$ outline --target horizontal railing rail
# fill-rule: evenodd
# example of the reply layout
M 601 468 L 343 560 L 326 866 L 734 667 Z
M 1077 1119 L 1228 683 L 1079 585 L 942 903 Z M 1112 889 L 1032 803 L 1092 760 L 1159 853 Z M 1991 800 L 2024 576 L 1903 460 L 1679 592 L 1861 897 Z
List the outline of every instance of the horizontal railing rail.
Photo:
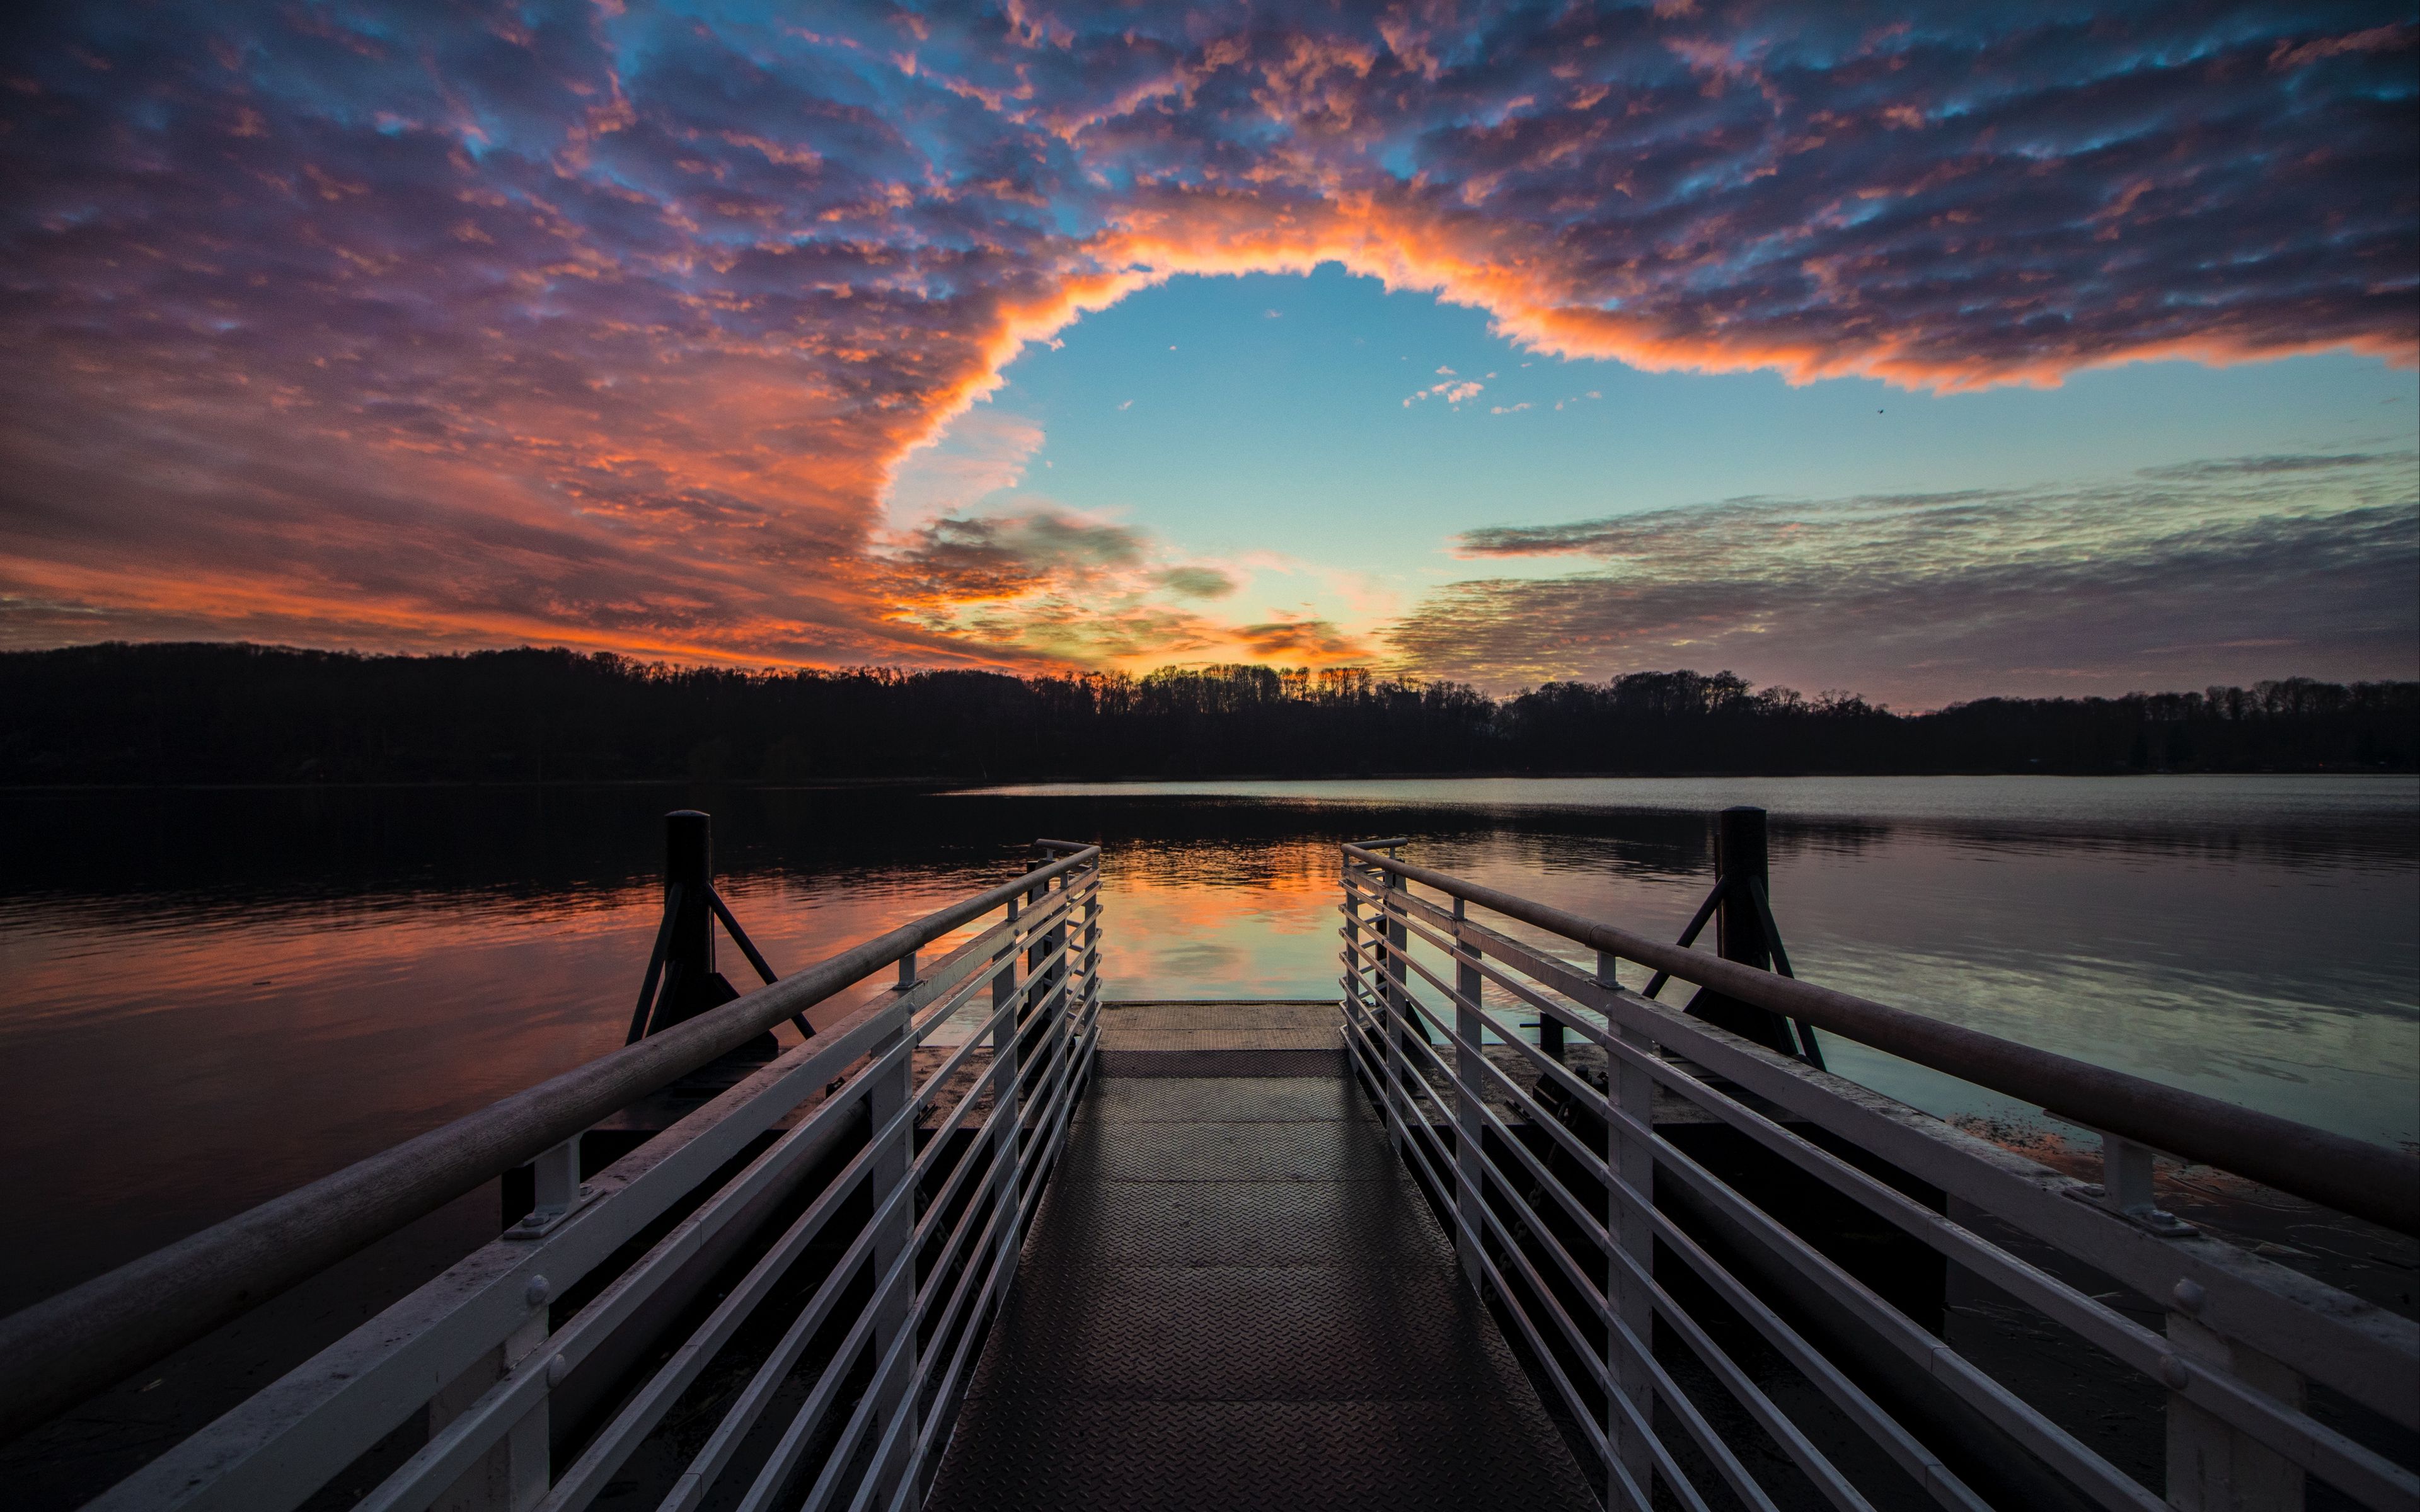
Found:
M 1348 856 L 1582 945 L 1818 1027 L 2036 1105 L 2060 1118 L 2228 1171 L 2407 1234 L 2420 1234 L 2420 1157 L 1842 993 L 1663 942 L 1478 884 L 1401 861 L 1367 846 L 1346 845 Z
M 2091 1187 L 1827 1072 L 1621 985 L 1621 960 L 1915 1058 L 1986 1085 L 1999 1059 L 1977 1056 L 1971 1032 L 1935 1041 L 1907 1030 L 1912 1015 L 1666 944 L 1350 844 L 1342 874 L 1344 1043 L 1398 1149 L 1446 1216 L 1466 1277 L 1494 1301 L 1599 1464 L 1608 1505 L 1646 1508 L 1666 1487 L 1682 1505 L 1769 1507 L 1809 1497 L 1847 1509 L 1916 1493 L 1943 1506 L 2301 1507 L 2307 1475 L 2372 1508 L 2420 1508 L 2420 1482 L 2395 1435 L 2420 1430 L 2420 1326 L 2149 1209 L 2149 1149 L 2189 1153 L 2146 1113 L 2106 1139 L 2104 1186 Z M 2165 1487 L 2147 1486 L 2102 1452 L 2106 1443 L 1994 1374 L 2007 1366 L 1935 1298 L 1933 1318 L 1907 1290 L 1929 1266 L 1965 1276 L 2041 1320 L 2022 1348 L 2051 1333 L 2079 1341 L 2072 1359 L 2113 1359 L 2165 1413 Z M 2118 1084 L 2017 1057 L 2053 1111 L 2090 1105 L 2102 1130 L 2118 1121 L 2089 1101 Z M 2307 1411 L 2305 1381 L 2338 1392 L 2392 1427 L 2377 1443 Z M 1595 953 L 1590 967 L 1472 915 L 1477 909 Z M 1838 1257 L 1843 1231 L 1874 1232 L 1894 1234 L 1889 1260 Z M 2091 1276 L 2113 1278 L 2165 1323 L 2149 1328 Z M 2061 1257 L 2005 1247 L 1987 1218 Z M 1508 1011 L 1561 1031 L 1530 1039 Z
M 927 1475 L 935 1440 L 898 1426 L 939 1411 L 1001 1288 L 1090 1063 L 1098 1007 L 1099 849 L 1051 842 L 1058 858 L 0 1321 L 0 1391 L 16 1427 L 39 1420 L 499 1173 L 535 1161 L 542 1205 L 553 1169 L 561 1214 L 511 1230 L 122 1482 L 96 1506 L 267 1508 L 296 1505 L 424 1407 L 430 1438 L 362 1504 L 401 1508 L 433 1504 L 577 1506 L 596 1495 L 858 1192 L 873 1210 L 736 1412 L 753 1424 L 818 1325 L 857 1308 L 852 1332 L 782 1446 L 791 1470 L 824 1459 L 822 1504 L 849 1474 L 858 1440 L 880 1437 L 874 1476 L 884 1498 Z M 873 998 L 581 1184 L 577 1144 L 587 1128 L 806 1010 L 872 982 Z M 597 1399 L 721 1265 L 764 1237 L 756 1231 L 818 1166 L 844 1163 L 696 1331 L 555 1479 L 549 1457 L 548 1398 L 572 1381 Z M 697 1206 L 565 1319 L 562 1300 L 650 1226 L 690 1201 Z M 873 1377 L 836 1451 L 817 1436 L 857 1354 L 873 1350 Z M 713 1442 L 671 1504 L 693 1504 L 729 1468 L 745 1428 Z M 920 969 L 919 951 L 996 913 L 1004 915 Z M 769 1467 L 744 1504 L 757 1505 L 782 1489 Z M 769 1136 L 737 1177 L 711 1180 Z M 918 1126 L 939 1109 L 920 1151 Z

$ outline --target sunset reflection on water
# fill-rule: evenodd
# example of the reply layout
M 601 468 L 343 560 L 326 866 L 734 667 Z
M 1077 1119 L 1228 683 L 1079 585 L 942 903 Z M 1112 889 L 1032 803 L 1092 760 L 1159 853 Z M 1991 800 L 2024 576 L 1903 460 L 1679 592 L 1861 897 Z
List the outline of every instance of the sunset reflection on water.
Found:
M 1996 779 L 1968 790 L 1919 782 L 1222 784 L 1210 791 L 1131 787 L 948 795 L 628 788 L 194 792 L 16 795 L 4 800 L 19 859 L 0 894 L 0 1051 L 13 1106 L 0 1148 L 20 1236 L 0 1260 L 4 1311 L 619 1045 L 657 922 L 661 812 L 690 804 L 714 810 L 722 890 L 775 966 L 789 971 L 1016 872 L 1036 833 L 1104 841 L 1104 978 L 1109 997 L 1330 997 L 1336 993 L 1339 841 L 1410 832 L 1408 857 L 1659 937 L 1676 933 L 1710 881 L 1712 810 L 1759 800 L 1774 810 L 1774 903 L 1801 976 L 2375 1140 L 2420 1138 L 2420 879 L 2413 859 L 2415 787 L 2406 779 L 2245 779 L 2221 788 L 2155 779 L 2089 789 Z M 2031 1113 L 1837 1041 L 1833 1067 L 1937 1112 Z M 744 987 L 746 965 L 726 947 L 724 971 Z

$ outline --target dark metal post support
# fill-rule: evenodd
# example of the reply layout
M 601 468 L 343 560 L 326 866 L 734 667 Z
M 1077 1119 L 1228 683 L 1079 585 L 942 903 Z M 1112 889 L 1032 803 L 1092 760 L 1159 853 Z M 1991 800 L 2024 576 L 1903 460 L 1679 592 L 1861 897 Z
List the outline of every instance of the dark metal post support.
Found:
M 667 965 L 691 984 L 715 970 L 715 947 L 711 926 L 711 910 L 706 899 L 712 887 L 710 815 L 697 810 L 675 810 L 666 815 L 666 855 L 665 878 L 668 899 L 672 887 L 680 886 L 683 894 L 667 944 Z
M 1748 886 L 1764 887 L 1768 880 L 1767 813 L 1761 808 L 1742 806 L 1723 810 L 1717 819 L 1716 876 L 1730 884 L 1718 908 L 1716 921 L 1718 952 L 1723 958 L 1770 971 L 1772 951 L 1761 916 L 1748 893 Z
M 1724 810 L 1717 818 L 1716 875 L 1721 889 L 1716 917 L 1718 952 L 1723 958 L 1762 970 L 1772 970 L 1773 949 L 1759 900 L 1765 894 L 1768 874 L 1766 810 L 1744 806 Z M 1787 1020 L 1780 1015 L 1710 991 L 1700 991 L 1686 1008 L 1688 1013 L 1786 1055 L 1797 1056 L 1799 1050 Z
M 659 1032 L 736 998 L 739 994 L 717 969 L 713 928 L 717 900 L 713 889 L 710 816 L 696 810 L 676 810 L 666 814 L 665 918 L 662 933 L 662 985 L 650 1011 L 643 1000 L 632 1039 Z

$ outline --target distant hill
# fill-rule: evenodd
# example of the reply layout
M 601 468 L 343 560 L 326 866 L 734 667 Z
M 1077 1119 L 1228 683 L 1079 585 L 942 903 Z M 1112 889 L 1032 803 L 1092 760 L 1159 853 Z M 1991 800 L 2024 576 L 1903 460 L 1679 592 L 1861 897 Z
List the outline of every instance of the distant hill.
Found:
M 108 644 L 0 654 L 0 781 L 10 784 L 663 779 L 792 782 L 872 779 L 937 780 L 1451 773 L 1802 774 L 2413 771 L 2420 755 L 2420 682 L 2333 684 L 2295 678 L 2234 687 L 2108 699 L 1985 699 L 1915 717 L 1891 714 L 1854 696 L 1754 687 L 1731 673 L 1637 672 L 1603 684 L 1554 683 L 1499 701 L 1463 685 L 1390 680 L 1356 668 L 1312 672 L 1233 665 L 1150 673 L 1016 677 L 988 672 L 869 670 L 766 673 L 664 668 L 613 656 L 533 648 L 433 656 L 378 656 L 216 643 Z

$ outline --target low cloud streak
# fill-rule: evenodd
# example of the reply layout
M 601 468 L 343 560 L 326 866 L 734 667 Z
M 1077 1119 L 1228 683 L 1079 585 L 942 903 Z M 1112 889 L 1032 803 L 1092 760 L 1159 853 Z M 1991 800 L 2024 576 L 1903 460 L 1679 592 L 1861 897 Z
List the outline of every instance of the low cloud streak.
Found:
M 2420 611 L 2412 590 L 2412 563 L 2420 558 L 2420 509 L 2408 455 L 2362 454 L 2334 456 L 2231 458 L 2146 471 L 2114 481 L 2061 486 L 1798 501 L 1754 498 L 1554 525 L 1475 529 L 1458 539 L 1463 554 L 1478 559 L 1589 558 L 1604 565 L 1554 578 L 1481 578 L 1443 588 L 1388 628 L 1388 639 L 1407 668 L 1502 689 L 1557 677 L 1601 678 L 1637 669 L 1683 664 L 1733 667 L 1758 681 L 1860 687 L 1905 706 L 1932 706 L 1979 693 L 2102 693 L 2248 680 L 2296 667 L 2347 668 L 2346 676 L 2410 677 L 2420 671 Z

